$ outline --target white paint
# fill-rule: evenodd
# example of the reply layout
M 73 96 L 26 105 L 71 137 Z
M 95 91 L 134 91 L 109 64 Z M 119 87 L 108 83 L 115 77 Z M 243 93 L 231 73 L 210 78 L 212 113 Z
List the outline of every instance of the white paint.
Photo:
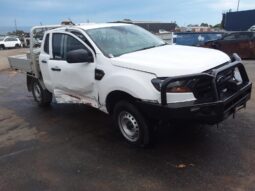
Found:
M 135 69 L 141 71 L 153 73 L 159 77 L 168 77 L 191 74 L 200 73 L 215 67 L 224 63 L 230 61 L 229 56 L 222 52 L 217 50 L 204 48 L 191 47 L 187 46 L 173 45 L 164 46 L 155 48 L 131 53 L 120 56 L 112 59 L 113 64 L 117 66 Z

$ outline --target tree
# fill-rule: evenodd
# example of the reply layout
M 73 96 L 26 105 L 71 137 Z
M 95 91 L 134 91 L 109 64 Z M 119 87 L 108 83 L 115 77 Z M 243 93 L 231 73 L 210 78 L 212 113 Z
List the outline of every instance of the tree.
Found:
M 213 28 L 218 28 L 222 29 L 222 24 L 220 23 L 215 25 L 214 24 Z
M 13 36 L 17 36 L 22 37 L 20 36 L 25 36 L 27 33 L 21 30 L 16 30 L 18 31 L 8 32 L 7 35 Z
M 201 25 L 199 26 L 204 27 L 208 27 L 210 26 L 206 23 L 201 23 Z

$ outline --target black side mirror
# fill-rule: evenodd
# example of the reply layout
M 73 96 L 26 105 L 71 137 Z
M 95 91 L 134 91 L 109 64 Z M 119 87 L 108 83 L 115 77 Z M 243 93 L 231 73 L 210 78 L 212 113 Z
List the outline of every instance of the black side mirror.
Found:
M 94 61 L 92 53 L 85 49 L 80 49 L 76 50 L 70 51 L 67 53 L 67 55 L 66 59 L 68 63 L 84 63 L 82 62 L 90 63 Z

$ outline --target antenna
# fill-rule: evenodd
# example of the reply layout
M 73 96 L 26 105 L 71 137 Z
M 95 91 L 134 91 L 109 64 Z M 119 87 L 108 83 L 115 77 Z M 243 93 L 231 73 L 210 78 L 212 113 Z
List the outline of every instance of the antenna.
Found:
M 239 11 L 240 0 L 238 0 L 237 11 Z

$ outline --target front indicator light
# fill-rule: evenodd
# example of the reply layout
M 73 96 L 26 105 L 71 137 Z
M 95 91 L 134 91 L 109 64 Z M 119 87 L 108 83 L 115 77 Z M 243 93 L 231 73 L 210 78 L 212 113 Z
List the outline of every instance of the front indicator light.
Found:
M 167 91 L 169 93 L 185 93 L 192 92 L 190 88 L 186 87 L 171 87 L 173 88 L 168 88 Z

